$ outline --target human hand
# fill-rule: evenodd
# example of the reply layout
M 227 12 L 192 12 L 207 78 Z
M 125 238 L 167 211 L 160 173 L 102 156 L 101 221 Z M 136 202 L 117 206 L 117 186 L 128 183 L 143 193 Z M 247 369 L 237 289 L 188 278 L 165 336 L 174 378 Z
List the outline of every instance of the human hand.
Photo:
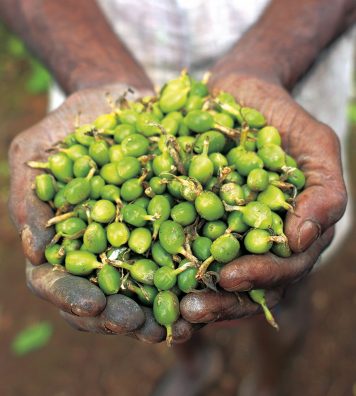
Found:
M 306 177 L 305 189 L 297 196 L 295 214 L 288 212 L 285 224 L 285 231 L 294 254 L 289 258 L 280 258 L 272 254 L 244 256 L 224 266 L 220 273 L 219 285 L 228 292 L 241 292 L 256 288 L 275 289 L 270 301 L 272 305 L 278 301 L 287 285 L 300 279 L 310 271 L 322 252 L 331 242 L 333 235 L 333 226 L 341 217 L 345 209 L 347 198 L 342 172 L 339 144 L 336 134 L 327 126 L 317 121 L 295 102 L 291 96 L 280 85 L 257 78 L 222 73 L 212 76 L 210 84 L 212 91 L 224 90 L 234 95 L 240 104 L 258 109 L 266 118 L 268 124 L 277 127 L 281 134 L 285 150 L 295 158 Z M 213 292 L 184 296 L 181 305 L 183 318 L 193 323 L 238 318 L 251 315 L 258 310 L 251 308 L 250 302 L 242 308 L 233 295 L 223 292 L 214 296 Z
M 154 321 L 151 309 L 140 307 L 135 301 L 121 294 L 106 297 L 98 287 L 84 278 L 74 276 L 62 271 L 54 270 L 53 265 L 45 264 L 44 249 L 53 236 L 53 231 L 44 225 L 53 214 L 48 204 L 39 200 L 31 187 L 34 177 L 41 172 L 30 168 L 25 164 L 29 160 L 45 160 L 46 150 L 69 133 L 73 128 L 75 117 L 81 112 L 80 123 L 92 122 L 96 116 L 111 111 L 105 99 L 105 93 L 110 92 L 113 97 L 118 96 L 128 87 L 118 84 L 95 89 L 88 89 L 80 91 L 70 96 L 61 107 L 49 114 L 44 120 L 17 136 L 10 147 L 11 184 L 10 199 L 10 213 L 21 236 L 24 253 L 28 260 L 26 272 L 28 286 L 34 293 L 58 307 L 62 312 L 62 316 L 73 326 L 80 330 L 108 334 L 128 334 L 147 342 L 159 342 L 165 339 L 165 330 Z M 192 325 L 181 319 L 174 326 L 174 342 L 180 342 L 189 338 L 193 330 Z M 138 92 L 141 96 L 149 92 Z

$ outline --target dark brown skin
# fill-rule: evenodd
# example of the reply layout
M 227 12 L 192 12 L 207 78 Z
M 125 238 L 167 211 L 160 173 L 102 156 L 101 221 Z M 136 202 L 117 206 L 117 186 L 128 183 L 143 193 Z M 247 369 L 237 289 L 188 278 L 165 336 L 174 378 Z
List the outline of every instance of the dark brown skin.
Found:
M 296 215 L 288 215 L 286 232 L 295 255 L 288 259 L 281 259 L 271 255 L 243 257 L 225 266 L 221 274 L 220 285 L 228 291 L 245 291 L 254 287 L 277 288 L 268 295 L 270 305 L 277 303 L 287 285 L 298 280 L 309 272 L 323 250 L 332 240 L 334 223 L 343 215 L 347 199 L 342 174 L 338 139 L 330 128 L 318 122 L 296 104 L 288 92 L 310 67 L 322 50 L 354 21 L 356 5 L 354 0 L 341 0 L 330 3 L 325 0 L 273 0 L 262 18 L 214 68 L 211 83 L 211 90 L 223 89 L 234 94 L 240 103 L 260 110 L 271 124 L 280 129 L 286 150 L 296 158 L 307 177 L 306 188 L 297 200 Z M 25 254 L 32 263 L 37 265 L 43 262 L 43 251 L 52 234 L 43 226 L 52 213 L 47 205 L 36 199 L 30 188 L 37 171 L 27 168 L 24 161 L 44 158 L 44 150 L 72 130 L 74 119 L 78 111 L 83 112 L 82 123 L 91 121 L 99 114 L 110 111 L 104 99 L 105 92 L 109 91 L 115 96 L 123 92 L 125 83 L 148 93 L 152 86 L 144 72 L 114 35 L 93 0 L 83 1 L 65 0 L 60 2 L 33 0 L 18 0 L 15 4 L 9 0 L 0 2 L 0 14 L 15 31 L 23 35 L 27 42 L 42 58 L 68 93 L 84 87 L 92 87 L 115 83 L 106 87 L 82 90 L 70 96 L 62 107 L 48 115 L 44 120 L 18 136 L 10 148 L 10 162 L 12 173 L 10 209 L 15 223 L 21 235 Z M 41 297 L 50 301 L 61 309 L 66 320 L 80 330 L 112 334 L 129 334 L 147 342 L 159 342 L 165 337 L 162 328 L 153 322 L 151 310 L 142 310 L 131 300 L 125 304 L 127 310 L 115 312 L 116 296 L 104 300 L 100 290 L 94 292 L 91 284 L 77 277 L 82 293 L 70 293 L 74 276 L 53 271 L 52 267 L 28 264 L 27 277 L 30 288 Z M 185 296 L 180 304 L 183 318 L 177 322 L 174 332 L 177 342 L 188 340 L 196 327 L 186 322 L 203 323 L 245 317 L 259 312 L 259 308 L 244 294 L 204 292 Z M 133 320 L 127 329 L 126 320 L 132 316 Z

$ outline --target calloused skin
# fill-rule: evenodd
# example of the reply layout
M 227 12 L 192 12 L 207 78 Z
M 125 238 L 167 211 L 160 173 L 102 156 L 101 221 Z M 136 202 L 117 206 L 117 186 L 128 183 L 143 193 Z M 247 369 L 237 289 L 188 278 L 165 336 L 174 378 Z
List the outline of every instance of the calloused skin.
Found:
M 306 188 L 297 198 L 296 215 L 287 215 L 286 230 L 294 256 L 285 260 L 270 254 L 259 256 L 254 255 L 246 256 L 226 265 L 221 272 L 220 285 L 225 290 L 217 293 L 210 291 L 187 294 L 181 301 L 181 318 L 174 326 L 174 343 L 185 342 L 203 324 L 217 321 L 236 319 L 260 313 L 260 307 L 251 301 L 245 293 L 230 293 L 246 291 L 254 287 L 272 289 L 267 295 L 267 301 L 271 307 L 279 301 L 287 285 L 300 279 L 310 271 L 323 250 L 329 245 L 333 236 L 333 225 L 343 213 L 346 202 L 346 194 L 341 171 L 339 144 L 336 136 L 328 127 L 317 122 L 295 103 L 288 93 L 278 86 L 259 80 L 232 76 L 225 79 L 211 79 L 211 91 L 223 89 L 234 94 L 240 103 L 260 110 L 266 116 L 268 123 L 277 127 L 282 134 L 284 147 L 298 162 L 305 173 L 307 180 Z M 14 222 L 20 233 L 24 252 L 28 260 L 26 270 L 28 285 L 35 294 L 57 306 L 68 323 L 79 330 L 108 334 L 127 334 L 149 343 L 161 342 L 165 337 L 165 330 L 154 321 L 151 309 L 139 306 L 136 302 L 123 295 L 106 297 L 99 288 L 85 279 L 56 270 L 50 264 L 44 264 L 43 250 L 53 235 L 53 230 L 45 228 L 45 223 L 53 214 L 48 205 L 38 200 L 31 187 L 35 175 L 41 172 L 25 166 L 28 160 L 46 160 L 46 149 L 72 131 L 77 112 L 82 113 L 80 123 L 90 122 L 97 116 L 110 110 L 104 95 L 108 91 L 115 98 L 124 92 L 125 86 L 118 84 L 95 89 L 82 90 L 70 96 L 61 107 L 48 115 L 44 120 L 17 136 L 10 147 L 11 185 L 10 210 Z M 315 227 L 300 228 L 306 220 L 310 220 Z

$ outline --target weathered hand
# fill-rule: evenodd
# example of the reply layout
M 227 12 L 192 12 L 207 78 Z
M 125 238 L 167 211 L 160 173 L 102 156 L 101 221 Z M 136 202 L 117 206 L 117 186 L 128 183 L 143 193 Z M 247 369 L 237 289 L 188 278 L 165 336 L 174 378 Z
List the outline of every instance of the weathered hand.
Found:
M 347 198 L 342 172 L 339 144 L 336 134 L 327 126 L 317 121 L 295 102 L 291 96 L 279 85 L 256 78 L 236 76 L 232 74 L 213 76 L 211 82 L 212 91 L 223 90 L 233 94 L 240 104 L 258 109 L 264 114 L 269 124 L 278 128 L 282 136 L 284 149 L 295 158 L 306 177 L 306 185 L 304 191 L 296 199 L 296 214 L 288 213 L 285 225 L 285 231 L 291 248 L 294 253 L 290 258 L 283 259 L 271 254 L 244 256 L 226 265 L 221 271 L 219 285 L 226 290 L 232 292 L 241 292 L 256 288 L 272 289 L 278 287 L 282 290 L 289 284 L 298 280 L 307 274 L 313 267 L 322 252 L 331 242 L 333 235 L 333 226 L 341 217 L 345 209 Z M 202 294 L 185 296 L 181 303 L 183 318 L 194 323 L 237 318 L 250 315 L 257 311 L 250 308 L 252 303 L 248 302 L 242 307 L 233 295 L 222 293 L 215 296 L 211 291 L 206 296 Z M 275 290 L 272 304 L 277 302 Z
M 17 136 L 13 142 L 10 150 L 11 184 L 10 209 L 13 220 L 21 236 L 23 249 L 28 260 L 27 265 L 27 281 L 30 289 L 40 297 L 50 302 L 61 309 L 64 318 L 72 325 L 80 330 L 110 334 L 129 334 L 147 342 L 159 342 L 165 338 L 165 330 L 154 321 L 151 309 L 141 307 L 134 301 L 123 295 L 114 295 L 106 298 L 99 288 L 86 279 L 71 275 L 65 272 L 54 270 L 52 265 L 46 264 L 43 253 L 46 245 L 53 236 L 53 230 L 45 227 L 46 222 L 53 214 L 48 204 L 39 200 L 31 188 L 34 178 L 40 171 L 29 168 L 25 163 L 29 160 L 44 160 L 46 156 L 46 151 L 55 142 L 61 139 L 73 129 L 75 117 L 81 112 L 80 123 L 91 122 L 97 116 L 111 110 L 105 99 L 105 93 L 110 92 L 114 98 L 123 93 L 127 87 L 120 85 L 112 85 L 96 89 L 89 89 L 80 91 L 70 96 L 61 107 L 48 115 L 44 120 Z M 174 338 L 177 343 L 190 337 L 194 327 L 181 319 L 174 327 Z

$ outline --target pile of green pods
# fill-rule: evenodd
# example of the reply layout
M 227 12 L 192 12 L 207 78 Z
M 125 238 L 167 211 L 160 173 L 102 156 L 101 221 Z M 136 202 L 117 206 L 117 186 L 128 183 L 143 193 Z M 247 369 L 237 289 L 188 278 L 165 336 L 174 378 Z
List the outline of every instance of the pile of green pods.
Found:
M 29 167 L 45 169 L 45 173 L 36 176 L 34 186 L 38 198 L 50 204 L 56 214 L 47 223 L 47 227 L 55 227 L 55 236 L 45 250 L 46 260 L 57 268 L 78 276 L 86 277 L 95 284 L 107 295 L 122 293 L 133 298 L 141 304 L 151 306 L 158 323 L 166 327 L 168 344 L 172 342 L 172 326 L 179 317 L 179 301 L 184 294 L 208 288 L 216 290 L 221 267 L 244 254 L 263 254 L 269 251 L 281 257 L 288 257 L 291 253 L 283 227 L 283 220 L 287 211 L 293 212 L 295 197 L 305 184 L 305 178 L 294 159 L 283 150 L 280 133 L 275 127 L 266 125 L 265 117 L 253 108 L 241 107 L 229 93 L 222 92 L 214 96 L 210 95 L 205 81 L 196 81 L 184 71 L 179 77 L 168 82 L 156 96 L 144 97 L 137 101 L 129 101 L 125 94 L 113 105 L 110 113 L 101 115 L 90 124 L 78 126 L 62 140 L 51 147 L 47 162 L 28 161 Z M 265 303 L 264 290 L 254 290 L 248 293 L 252 300 L 261 305 L 269 322 L 277 326 Z

